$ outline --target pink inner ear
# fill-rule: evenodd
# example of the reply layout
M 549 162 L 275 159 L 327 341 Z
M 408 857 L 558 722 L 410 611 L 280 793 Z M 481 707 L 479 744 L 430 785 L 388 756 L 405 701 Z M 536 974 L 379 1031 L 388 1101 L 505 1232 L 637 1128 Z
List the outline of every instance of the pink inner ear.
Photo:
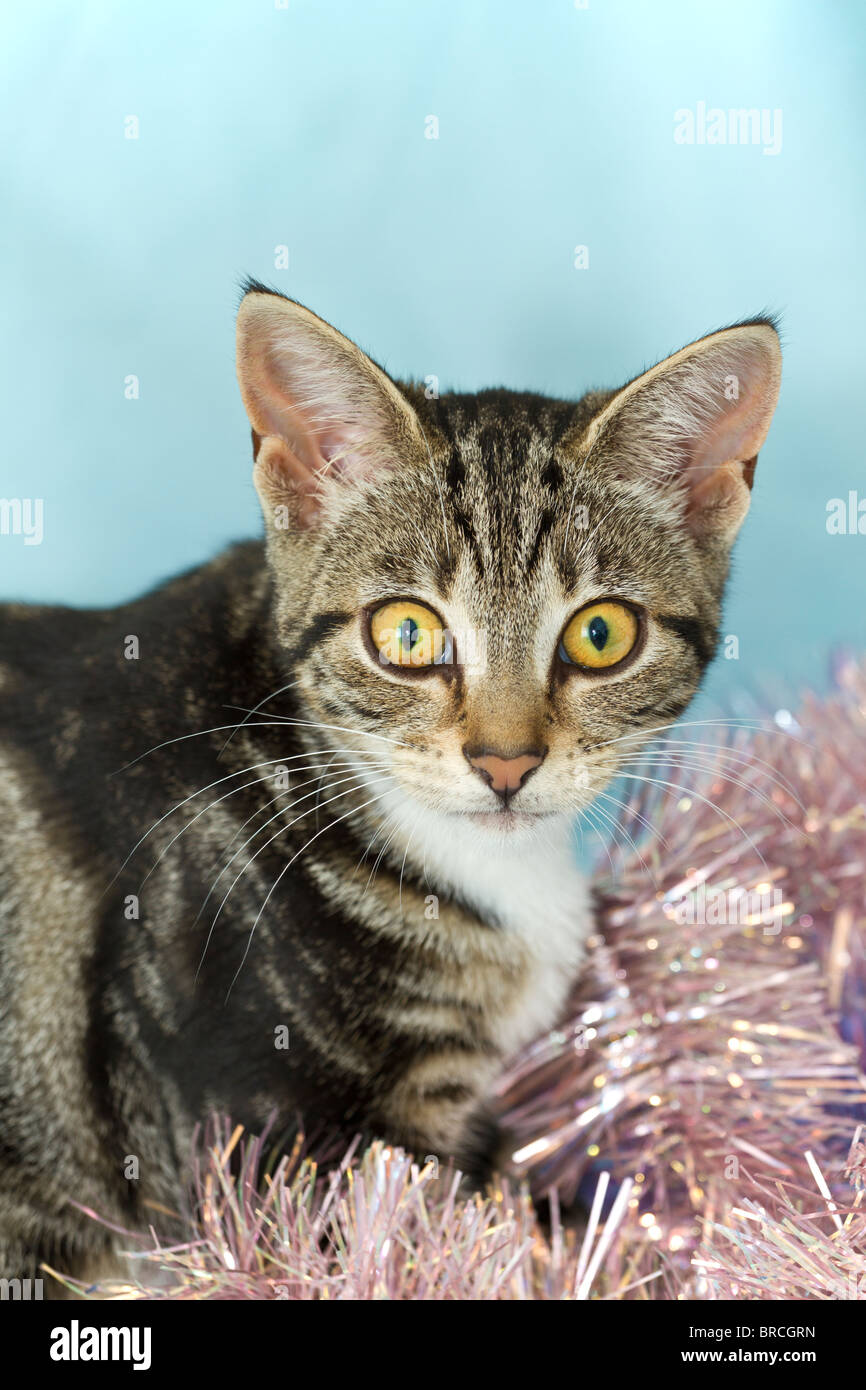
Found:
M 346 463 L 346 456 L 342 451 L 340 445 L 335 442 L 328 442 L 320 445 L 320 452 L 326 472 L 330 477 L 345 471 Z
M 308 418 L 308 413 L 282 396 L 277 407 L 273 403 L 278 397 L 274 389 L 269 423 L 273 432 L 269 437 L 284 443 L 284 449 L 273 454 L 272 469 L 284 474 L 295 490 L 308 493 L 310 497 L 321 498 L 322 484 L 350 472 L 357 472 L 357 462 L 350 447 L 350 431 L 342 429 L 332 421 L 318 421 Z
M 267 459 L 258 472 L 257 487 L 269 500 L 282 488 L 285 502 L 297 505 L 300 494 L 320 510 L 332 488 L 352 480 L 367 481 L 383 469 L 411 456 L 421 458 L 423 434 L 413 408 L 390 378 L 351 342 L 299 304 L 265 292 L 251 291 L 240 305 L 237 332 L 237 373 L 252 428 L 262 441 L 259 457 L 267 450 Z
M 333 416 L 340 406 L 340 397 L 330 401 L 324 391 L 320 399 L 307 403 L 288 399 L 281 382 L 272 381 L 266 396 L 269 430 L 273 437 L 287 440 L 295 462 L 289 466 L 294 486 L 320 497 L 322 485 L 345 476 L 362 477 L 370 475 L 375 471 L 375 461 L 365 460 L 358 446 L 361 441 L 361 428 L 358 421 L 344 424 Z
M 335 479 L 347 474 L 358 478 L 371 474 L 373 470 L 369 465 L 365 466 L 361 459 L 348 446 L 348 439 L 343 439 L 330 430 L 326 435 L 317 437 L 316 441 L 321 461 L 321 476 L 326 479 Z
M 755 458 L 767 433 L 767 416 L 759 401 L 747 400 L 731 404 L 729 411 L 721 415 L 716 423 L 697 440 L 691 459 L 691 467 L 699 469 L 714 469 L 728 462 L 745 463 Z
M 321 505 L 321 489 L 317 478 L 308 465 L 283 438 L 270 434 L 262 440 L 254 470 L 254 480 L 264 508 L 268 511 L 287 504 L 294 510 L 300 525 L 305 527 L 313 524 Z
M 365 456 L 354 446 L 357 442 L 348 432 L 343 436 L 333 428 L 316 436 L 315 441 L 321 461 L 320 470 L 324 480 L 348 477 L 361 480 L 373 477 L 377 470 L 377 460 L 375 456 Z
M 711 471 L 729 462 L 745 464 L 754 461 L 766 437 L 775 402 L 768 374 L 769 364 L 762 355 L 741 353 L 738 375 L 738 398 L 731 401 L 722 399 L 716 419 L 700 432 L 691 453 L 690 466 L 695 469 Z
M 312 428 L 297 409 L 285 405 L 271 424 L 278 424 L 280 433 L 269 433 L 260 442 L 256 457 L 256 484 L 269 507 L 287 503 L 296 508 L 298 520 L 302 526 L 312 526 L 320 513 L 328 484 L 347 476 L 361 478 L 372 474 L 374 468 L 347 446 L 350 434 L 330 425 Z
M 712 469 L 701 477 L 690 489 L 686 515 L 688 527 L 694 536 L 701 538 L 714 534 L 720 538 L 732 539 L 749 509 L 751 481 L 747 482 L 739 462 L 728 462 Z

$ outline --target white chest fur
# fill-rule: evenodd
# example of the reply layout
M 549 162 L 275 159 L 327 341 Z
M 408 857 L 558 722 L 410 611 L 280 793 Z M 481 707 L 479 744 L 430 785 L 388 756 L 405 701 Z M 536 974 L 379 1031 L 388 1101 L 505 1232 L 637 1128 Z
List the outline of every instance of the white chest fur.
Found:
M 510 1006 L 495 1022 L 494 1030 L 498 1044 L 509 1053 L 556 1023 L 579 968 L 591 922 L 589 889 L 576 863 L 570 821 L 565 818 L 543 822 L 538 831 L 499 835 L 473 826 L 468 818 L 424 812 L 419 825 L 417 815 L 406 817 L 414 823 L 413 844 L 432 893 L 456 897 L 472 907 L 483 920 L 499 928 L 503 964 L 520 964 L 523 983 Z

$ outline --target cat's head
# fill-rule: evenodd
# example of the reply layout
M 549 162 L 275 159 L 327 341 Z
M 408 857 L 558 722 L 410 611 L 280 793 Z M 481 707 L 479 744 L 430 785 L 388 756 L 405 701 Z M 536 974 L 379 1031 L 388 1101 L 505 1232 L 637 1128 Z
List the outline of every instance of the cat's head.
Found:
M 307 717 L 320 725 L 321 743 L 366 753 L 383 803 L 498 834 L 541 825 L 552 815 L 572 816 L 599 794 L 647 731 L 672 723 L 688 705 L 714 652 L 731 545 L 749 506 L 756 456 L 766 437 L 780 384 L 780 348 L 774 324 L 763 318 L 710 334 L 613 392 L 593 393 L 576 403 L 503 390 L 444 395 L 394 381 L 354 344 L 300 305 L 255 285 L 244 296 L 238 319 L 238 374 L 254 437 L 255 481 L 265 516 L 268 554 L 275 582 L 277 637 Z

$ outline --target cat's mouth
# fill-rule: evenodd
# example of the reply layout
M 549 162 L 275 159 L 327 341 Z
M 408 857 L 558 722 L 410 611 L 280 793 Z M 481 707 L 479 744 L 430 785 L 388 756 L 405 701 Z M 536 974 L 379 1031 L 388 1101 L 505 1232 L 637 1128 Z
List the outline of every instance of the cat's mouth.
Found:
M 494 811 L 477 811 L 467 810 L 452 812 L 454 816 L 459 817 L 480 828 L 489 828 L 501 832 L 508 832 L 530 827 L 550 818 L 556 813 L 548 811 L 533 811 L 517 810 L 509 806 L 504 806 Z
M 382 816 L 397 815 L 413 834 L 418 825 L 418 815 L 431 817 L 430 827 L 431 834 L 436 823 L 459 835 L 475 827 L 483 835 L 499 837 L 535 831 L 555 820 L 569 822 L 575 813 L 571 808 L 555 805 L 522 805 L 509 798 L 491 806 L 462 805 L 451 796 L 439 796 L 432 805 L 428 788 L 397 783 L 378 810 Z

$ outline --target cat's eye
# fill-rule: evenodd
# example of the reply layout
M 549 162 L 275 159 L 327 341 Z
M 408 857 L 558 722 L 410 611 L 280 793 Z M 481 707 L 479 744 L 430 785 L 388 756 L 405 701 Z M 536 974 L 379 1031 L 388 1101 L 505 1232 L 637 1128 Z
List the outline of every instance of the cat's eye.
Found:
M 605 600 L 588 604 L 569 621 L 560 640 L 559 655 L 564 662 L 587 669 L 598 670 L 613 667 L 625 659 L 634 648 L 640 632 L 639 618 L 631 608 L 617 601 Z
M 446 664 L 451 661 L 451 636 L 438 615 L 425 605 L 411 600 L 394 600 L 383 605 L 371 614 L 369 630 L 371 642 L 382 664 L 421 669 Z

